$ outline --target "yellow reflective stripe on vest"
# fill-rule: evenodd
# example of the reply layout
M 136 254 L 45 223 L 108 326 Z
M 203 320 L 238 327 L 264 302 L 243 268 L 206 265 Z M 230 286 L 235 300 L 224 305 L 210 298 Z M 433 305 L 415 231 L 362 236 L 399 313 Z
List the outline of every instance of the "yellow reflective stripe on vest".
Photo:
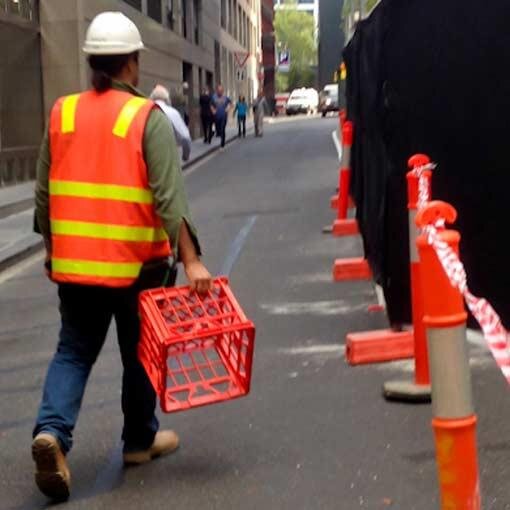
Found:
M 123 201 L 132 203 L 149 204 L 153 203 L 152 191 L 140 188 L 125 186 L 68 181 L 50 180 L 49 189 L 50 195 L 59 196 L 68 196 L 82 198 L 102 199 Z
M 51 234 L 56 235 L 75 236 L 110 240 L 140 242 L 158 242 L 167 240 L 168 236 L 163 228 L 131 226 L 75 221 L 51 220 Z
M 113 134 L 119 137 L 124 138 L 126 137 L 129 129 L 135 117 L 141 108 L 147 103 L 147 99 L 139 97 L 133 97 L 124 105 L 118 117 L 113 130 Z
M 77 104 L 80 96 L 80 94 L 76 94 L 68 96 L 63 100 L 61 112 L 61 130 L 63 134 L 75 132 L 75 121 Z
M 96 277 L 125 278 L 136 279 L 139 275 L 142 265 L 141 263 L 116 263 L 81 260 L 64 259 L 52 258 L 52 271 L 56 273 Z

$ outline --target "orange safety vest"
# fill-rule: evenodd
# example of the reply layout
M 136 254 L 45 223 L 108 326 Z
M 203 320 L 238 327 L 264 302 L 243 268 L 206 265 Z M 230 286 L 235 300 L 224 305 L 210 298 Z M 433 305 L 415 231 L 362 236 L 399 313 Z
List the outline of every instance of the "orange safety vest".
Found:
M 52 243 L 52 279 L 57 282 L 112 287 L 128 287 L 137 279 L 144 262 L 169 256 L 171 252 L 168 237 L 154 208 L 153 195 L 149 187 L 147 169 L 143 153 L 143 135 L 148 116 L 155 106 L 152 101 L 116 90 L 100 93 L 90 91 L 58 99 L 52 110 L 50 120 L 50 141 L 51 163 L 49 179 L 50 215 Z

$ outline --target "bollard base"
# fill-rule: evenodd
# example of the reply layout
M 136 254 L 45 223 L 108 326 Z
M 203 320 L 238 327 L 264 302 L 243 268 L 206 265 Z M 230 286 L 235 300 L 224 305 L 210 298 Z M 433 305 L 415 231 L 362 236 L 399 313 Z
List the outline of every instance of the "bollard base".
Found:
M 333 269 L 333 280 L 336 282 L 342 281 L 363 280 L 369 280 L 373 277 L 367 260 L 362 258 L 352 258 L 350 259 L 338 259 L 334 262 Z
M 346 219 L 344 220 L 335 220 L 333 226 L 333 235 L 339 237 L 347 236 L 351 236 L 359 234 L 359 229 L 357 221 L 354 219 Z
M 389 381 L 383 385 L 383 395 L 386 400 L 395 402 L 412 403 L 431 403 L 431 385 L 419 385 L 410 381 Z
M 386 362 L 397 360 L 412 358 L 414 357 L 414 340 L 412 331 L 396 332 L 392 330 L 378 330 L 358 333 L 351 333 L 347 335 L 346 348 L 346 360 L 351 365 L 355 365 Z

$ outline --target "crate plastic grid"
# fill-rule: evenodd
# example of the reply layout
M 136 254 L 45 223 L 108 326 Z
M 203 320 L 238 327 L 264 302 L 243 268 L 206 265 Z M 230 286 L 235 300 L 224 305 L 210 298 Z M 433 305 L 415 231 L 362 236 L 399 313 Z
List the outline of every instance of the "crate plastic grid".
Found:
M 144 293 L 141 299 L 142 325 L 142 339 L 140 347 L 140 357 L 161 400 L 161 407 L 166 412 L 172 412 L 243 396 L 249 393 L 255 331 L 252 323 L 247 320 L 231 291 L 225 278 L 221 278 L 214 281 L 214 289 L 204 299 L 190 293 L 187 287 L 154 290 Z

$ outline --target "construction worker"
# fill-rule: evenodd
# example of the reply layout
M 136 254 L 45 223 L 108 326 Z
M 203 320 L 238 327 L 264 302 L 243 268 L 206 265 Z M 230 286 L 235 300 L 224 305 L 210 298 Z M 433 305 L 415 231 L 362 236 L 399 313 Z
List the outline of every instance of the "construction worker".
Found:
M 138 28 L 120 12 L 106 12 L 97 16 L 89 26 L 84 47 L 92 73 L 92 90 L 59 99 L 53 107 L 38 161 L 36 192 L 36 216 L 47 250 L 47 269 L 51 279 L 57 283 L 60 301 L 61 327 L 57 351 L 48 369 L 42 400 L 34 431 L 32 453 L 36 466 L 35 480 L 40 490 L 54 500 L 66 500 L 70 494 L 70 472 L 65 458 L 72 445 L 72 436 L 89 374 L 104 342 L 111 320 L 115 319 L 124 371 L 122 389 L 124 460 L 125 464 L 139 464 L 175 450 L 180 442 L 174 431 L 158 431 L 159 424 L 155 414 L 156 395 L 138 358 L 139 326 L 136 301 L 141 290 L 163 285 L 168 278 L 173 279 L 169 257 L 182 262 L 192 290 L 204 293 L 211 289 L 211 276 L 199 259 L 200 247 L 188 211 L 178 153 L 172 129 L 162 111 L 136 89 L 139 76 L 138 54 L 144 47 Z

